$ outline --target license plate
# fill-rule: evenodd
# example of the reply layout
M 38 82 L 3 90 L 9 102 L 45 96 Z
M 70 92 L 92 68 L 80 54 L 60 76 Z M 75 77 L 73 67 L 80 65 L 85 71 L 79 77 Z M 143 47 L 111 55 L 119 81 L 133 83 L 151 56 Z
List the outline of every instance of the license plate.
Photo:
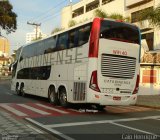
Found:
M 113 100 L 119 100 L 117 101 L 121 100 L 121 97 L 117 96 L 115 96 L 114 95 Z

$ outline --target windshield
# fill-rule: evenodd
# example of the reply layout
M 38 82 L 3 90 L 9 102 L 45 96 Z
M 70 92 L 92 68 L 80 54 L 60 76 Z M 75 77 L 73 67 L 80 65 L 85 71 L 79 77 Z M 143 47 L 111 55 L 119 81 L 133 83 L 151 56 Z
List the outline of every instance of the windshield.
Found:
M 100 39 L 101 38 L 103 38 L 113 40 L 119 41 L 132 43 L 139 44 L 140 44 L 139 30 L 138 29 L 136 26 L 134 26 L 121 22 L 111 21 L 103 20 L 101 23 Z

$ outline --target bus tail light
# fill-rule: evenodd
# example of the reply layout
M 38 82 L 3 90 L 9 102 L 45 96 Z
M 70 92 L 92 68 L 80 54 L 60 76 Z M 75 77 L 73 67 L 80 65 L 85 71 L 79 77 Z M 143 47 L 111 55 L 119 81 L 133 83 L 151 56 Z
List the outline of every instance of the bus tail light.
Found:
M 100 90 L 98 86 L 97 77 L 97 71 L 93 71 L 91 76 L 90 83 L 89 87 L 94 90 L 98 92 L 100 92 Z
M 99 42 L 99 38 L 100 30 L 101 20 L 102 20 L 104 19 L 96 18 L 95 18 L 92 24 L 91 32 L 90 37 L 89 52 L 89 57 L 98 57 Z
M 133 92 L 133 94 L 134 94 L 138 93 L 139 87 L 140 76 L 138 75 L 137 74 L 136 84 L 135 88 Z

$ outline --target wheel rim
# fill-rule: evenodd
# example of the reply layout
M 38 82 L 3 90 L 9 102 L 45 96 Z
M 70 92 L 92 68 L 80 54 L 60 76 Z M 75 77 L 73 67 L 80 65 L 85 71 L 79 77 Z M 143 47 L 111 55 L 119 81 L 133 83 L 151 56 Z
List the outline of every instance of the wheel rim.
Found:
M 24 91 L 24 87 L 21 87 L 20 92 L 23 97 L 25 95 Z
M 53 104 L 54 100 L 54 95 L 52 90 L 50 93 L 50 102 L 52 102 Z
M 17 95 L 19 95 L 19 92 L 18 87 L 17 85 L 16 90 Z
M 60 100 L 61 104 L 65 105 L 67 102 L 67 97 L 65 92 L 62 92 L 60 95 Z

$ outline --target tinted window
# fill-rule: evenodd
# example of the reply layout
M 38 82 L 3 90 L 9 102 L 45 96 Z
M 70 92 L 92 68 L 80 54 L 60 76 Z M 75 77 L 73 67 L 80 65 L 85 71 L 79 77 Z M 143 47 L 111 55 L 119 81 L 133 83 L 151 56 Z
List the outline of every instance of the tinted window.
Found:
M 54 49 L 56 46 L 56 36 L 52 37 L 51 37 L 45 40 L 44 43 L 44 48 L 43 52 L 45 53 L 49 53 L 54 51 Z
M 110 21 L 102 21 L 101 25 L 101 29 L 100 38 L 103 38 L 107 39 L 120 41 L 133 43 L 140 44 L 139 31 L 137 27 L 135 26 L 130 25 L 125 23 Z
M 58 36 L 58 40 L 56 48 L 56 51 L 67 49 L 68 45 L 68 33 L 67 32 L 59 35 Z
M 80 46 L 88 42 L 90 34 L 91 29 L 91 25 L 90 24 L 86 24 L 88 25 L 83 26 L 78 29 L 78 46 Z
M 51 66 L 43 66 L 41 67 L 26 68 L 25 68 L 19 71 L 18 71 L 17 75 L 17 79 L 25 79 L 40 80 L 47 80 L 50 76 Z
M 68 37 L 68 45 L 69 43 L 68 48 L 72 48 L 76 47 L 77 43 L 76 42 L 76 31 L 75 30 L 71 30 L 70 32 L 69 30 Z
M 17 62 L 18 64 L 17 60 L 16 63 L 15 63 L 11 66 L 12 68 L 12 78 L 15 77 L 17 66 Z
M 18 71 L 17 75 L 17 79 L 29 79 L 29 68 L 25 68 L 23 69 L 19 71 Z

